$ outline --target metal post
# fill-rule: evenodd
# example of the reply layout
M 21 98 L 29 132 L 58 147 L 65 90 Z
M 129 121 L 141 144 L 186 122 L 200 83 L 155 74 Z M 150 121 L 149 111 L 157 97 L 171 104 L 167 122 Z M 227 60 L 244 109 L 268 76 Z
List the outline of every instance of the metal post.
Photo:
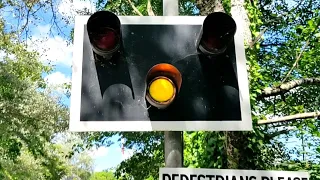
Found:
M 180 131 L 167 131 L 164 133 L 165 149 L 165 166 L 168 167 L 183 167 L 183 133 Z
M 165 166 L 168 167 L 183 167 L 183 133 L 180 131 L 166 131 L 168 132 L 164 132 L 164 138 L 165 144 L 164 142 L 165 148 Z M 177 0 L 163 0 L 163 15 L 166 16 L 178 16 L 179 14 L 179 1 Z

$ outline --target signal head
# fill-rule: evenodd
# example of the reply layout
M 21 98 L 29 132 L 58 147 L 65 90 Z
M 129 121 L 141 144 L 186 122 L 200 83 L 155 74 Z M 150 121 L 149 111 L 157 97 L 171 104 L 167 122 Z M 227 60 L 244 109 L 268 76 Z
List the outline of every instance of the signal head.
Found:
M 114 14 L 108 11 L 99 11 L 91 15 L 87 23 L 87 29 L 90 42 L 92 46 L 93 51 L 98 55 L 104 57 L 102 58 L 110 59 L 114 53 L 118 51 L 121 45 L 121 23 L 118 17 Z
M 227 48 L 228 44 L 232 41 L 236 31 L 236 24 L 232 17 L 222 12 L 216 12 L 209 14 L 205 19 L 202 27 L 202 31 L 198 40 L 198 47 L 201 52 L 208 55 L 216 55 L 224 53 Z

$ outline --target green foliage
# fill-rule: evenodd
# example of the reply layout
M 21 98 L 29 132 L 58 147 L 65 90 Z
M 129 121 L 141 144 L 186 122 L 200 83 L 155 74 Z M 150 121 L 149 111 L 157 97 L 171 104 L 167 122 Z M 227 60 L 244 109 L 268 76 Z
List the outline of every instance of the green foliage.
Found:
M 122 132 L 121 135 L 126 138 L 126 147 L 130 149 L 136 149 L 132 157 L 122 162 L 117 169 L 115 173 L 116 177 L 118 178 L 129 175 L 134 178 L 146 179 L 151 176 L 156 177 L 159 172 L 158 167 L 162 167 L 164 164 L 164 160 L 163 151 L 164 153 L 163 138 L 164 138 L 163 133 L 159 132 L 136 132 L 132 133 L 126 132 Z M 137 169 L 141 169 L 138 172 Z
M 185 165 L 186 167 L 201 168 L 199 167 L 216 168 L 226 168 L 227 165 L 225 161 L 223 161 L 226 157 L 226 152 L 224 151 L 226 138 L 223 133 L 194 132 L 186 132 L 184 135 L 184 143 L 186 148 L 184 149 Z
M 115 13 L 119 15 L 138 15 L 137 13 L 130 4 L 128 0 L 112 0 L 114 1 L 109 1 L 105 4 L 101 1 L 100 0 L 97 4 L 97 8 L 99 9 L 103 9 L 108 10 Z M 188 15 L 195 14 L 195 6 L 194 1 L 184 0 L 180 0 L 179 3 L 179 11 L 180 15 Z M 135 6 L 142 15 L 147 16 L 149 15 L 147 8 L 147 6 L 148 0 L 144 0 L 134 1 L 132 0 L 133 5 Z M 162 1 L 158 0 L 150 0 L 151 4 L 152 10 L 156 16 L 160 16 L 163 15 L 163 10 Z
M 84 179 L 88 179 L 91 174 L 92 163 L 85 159 L 86 156 L 77 154 L 69 158 L 65 158 L 72 150 L 72 145 L 68 148 L 52 142 L 54 137 L 61 133 L 66 131 L 68 119 L 68 108 L 59 103 L 59 98 L 52 95 L 53 90 L 46 86 L 46 82 L 43 78 L 43 74 L 47 74 L 52 71 L 52 67 L 43 64 L 39 59 L 39 54 L 33 51 L 29 51 L 26 45 L 20 42 L 17 36 L 13 33 L 6 31 L 6 22 L 1 19 L 0 24 L 0 106 L 0 179 L 9 180 L 23 179 L 28 180 L 38 179 L 41 180 L 55 180 L 75 176 Z M 71 162 L 75 160 L 78 163 Z
M 13 35 L 7 34 L 4 33 L 3 29 L 0 29 L 3 38 L 0 42 L 0 51 L 3 51 L 5 55 L 3 59 L 0 63 L 0 107 L 1 111 L 0 116 L 0 130 L 2 135 L 0 138 L 0 153 L 5 157 L 9 157 L 12 159 L 19 155 L 19 151 L 23 143 L 28 146 L 30 151 L 36 156 L 43 155 L 43 144 L 48 141 L 53 134 L 65 129 L 66 125 L 67 109 L 61 105 L 57 104 L 56 100 L 49 96 L 50 91 L 38 91 L 37 88 L 45 88 L 45 84 L 42 78 L 42 73 L 46 73 L 50 71 L 50 67 L 44 65 L 38 61 L 37 53 L 27 51 L 25 47 L 21 44 L 17 43 Z
M 108 10 L 115 13 L 119 15 L 138 15 L 130 4 L 129 1 L 125 0 L 114 0 L 116 1 L 107 2 L 104 8 L 103 6 L 102 9 Z M 132 1 L 133 4 L 138 11 L 143 15 L 148 15 L 147 6 L 147 0 L 142 0 L 138 1 Z M 162 15 L 162 1 L 158 0 L 152 0 L 151 3 L 153 12 L 157 15 Z
M 92 174 L 89 180 L 116 180 L 116 179 L 113 174 L 112 172 L 106 172 L 102 171 L 104 172 L 96 172 Z

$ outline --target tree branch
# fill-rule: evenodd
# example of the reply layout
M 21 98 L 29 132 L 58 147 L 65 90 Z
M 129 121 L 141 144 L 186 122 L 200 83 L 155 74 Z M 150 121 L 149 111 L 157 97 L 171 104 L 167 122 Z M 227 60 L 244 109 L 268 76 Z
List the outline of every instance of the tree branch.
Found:
M 289 76 L 297 64 L 302 55 L 302 54 L 307 46 L 308 46 L 310 41 L 309 40 L 309 39 L 308 39 L 305 44 L 302 48 L 299 55 L 297 57 L 295 62 L 292 67 L 289 71 L 285 77 L 282 81 L 282 83 L 285 82 L 285 81 Z M 309 38 L 314 34 L 317 28 L 315 28 L 309 36 Z M 317 27 L 319 26 L 320 22 L 319 20 L 316 26 Z
M 21 31 L 20 38 L 21 36 L 28 25 L 29 23 L 29 16 L 31 9 L 32 8 L 28 8 L 26 18 L 26 22 L 22 28 L 21 27 Z M 26 40 L 27 42 L 27 37 Z
M 268 28 L 266 27 L 265 27 L 254 40 L 254 41 L 249 44 L 251 49 L 252 47 L 253 49 L 254 44 L 261 39 L 262 36 Z
M 128 0 L 129 3 L 133 9 L 139 16 L 143 16 L 143 15 L 135 6 L 131 0 Z
M 53 26 L 54 24 L 57 28 L 59 34 L 60 33 L 65 36 L 67 35 L 63 33 L 65 32 L 62 31 L 57 23 L 56 18 L 57 20 L 56 11 L 54 9 L 53 0 L 48 1 L 50 2 L 50 5 L 52 13 L 52 18 L 53 22 L 52 26 L 51 26 L 49 31 L 51 31 L 51 29 Z
M 300 114 L 291 115 L 278 118 L 266 120 L 260 120 L 258 121 L 258 125 L 270 124 L 275 123 L 281 122 L 285 122 L 301 119 L 313 118 L 320 117 L 320 111 L 315 111 L 317 112 L 300 113 Z
M 152 9 L 151 0 L 148 0 L 147 5 L 147 11 L 149 16 L 155 16 L 155 14 Z
M 287 82 L 288 83 L 284 83 L 279 86 L 275 87 L 268 87 L 264 89 L 263 89 L 262 93 L 258 96 L 258 100 L 259 99 L 266 97 L 274 96 L 279 95 L 282 93 L 288 92 L 290 90 L 299 86 L 306 85 L 320 85 L 320 78 L 316 77 L 318 78 L 304 78 Z
M 296 59 L 296 60 L 289 71 L 286 75 L 284 79 L 283 78 L 282 83 L 286 81 L 286 80 L 289 76 L 298 63 L 298 62 L 301 58 L 302 54 L 307 46 L 309 45 L 309 39 L 302 48 L 299 54 Z

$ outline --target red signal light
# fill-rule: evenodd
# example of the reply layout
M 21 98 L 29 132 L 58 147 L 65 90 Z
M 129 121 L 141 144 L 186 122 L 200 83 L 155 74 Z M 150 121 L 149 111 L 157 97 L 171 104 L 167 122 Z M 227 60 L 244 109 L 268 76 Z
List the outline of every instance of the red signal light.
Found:
M 121 45 L 121 24 L 119 18 L 114 14 L 108 11 L 99 11 L 90 16 L 88 20 L 87 25 L 87 29 L 90 42 L 92 46 L 93 51 L 100 56 L 104 57 L 106 59 L 110 59 L 114 53 L 118 51 Z
M 236 31 L 236 24 L 232 17 L 222 12 L 215 12 L 210 14 L 205 18 L 198 41 L 198 47 L 201 52 L 205 54 L 212 55 L 217 55 L 225 52 L 226 49 L 228 45 L 233 39 L 234 35 Z
M 105 31 L 98 35 L 92 38 L 94 43 L 99 49 L 108 51 L 113 50 L 116 46 L 119 40 L 119 38 L 114 30 L 107 28 L 106 27 Z

